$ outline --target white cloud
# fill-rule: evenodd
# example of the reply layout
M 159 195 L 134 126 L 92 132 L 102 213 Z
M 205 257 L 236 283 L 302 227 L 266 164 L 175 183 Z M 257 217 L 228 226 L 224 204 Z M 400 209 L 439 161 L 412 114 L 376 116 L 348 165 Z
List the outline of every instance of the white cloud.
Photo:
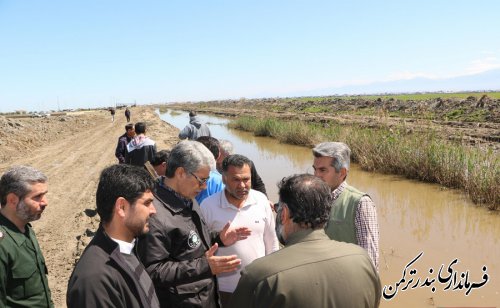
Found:
M 385 80 L 386 81 L 407 80 L 415 78 L 441 79 L 445 79 L 458 77 L 472 75 L 482 73 L 494 69 L 500 68 L 500 62 L 493 52 L 484 51 L 481 53 L 485 56 L 481 58 L 473 60 L 463 69 L 454 71 L 456 72 L 422 72 L 400 71 L 394 72 L 389 74 Z
M 493 56 L 488 56 L 484 58 L 471 61 L 471 62 L 464 75 L 469 75 L 481 73 L 490 70 L 500 68 L 500 62 L 497 57 Z

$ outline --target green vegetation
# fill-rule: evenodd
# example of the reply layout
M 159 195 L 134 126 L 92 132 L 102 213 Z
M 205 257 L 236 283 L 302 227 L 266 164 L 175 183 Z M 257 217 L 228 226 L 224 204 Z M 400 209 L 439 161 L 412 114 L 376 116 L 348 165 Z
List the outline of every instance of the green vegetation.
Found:
M 158 107 L 157 105 L 159 112 L 160 113 L 165 113 L 169 112 L 170 109 L 168 105 L 159 105 Z
M 303 109 L 302 111 L 306 112 L 315 113 L 322 113 L 329 112 L 331 111 L 331 107 L 327 106 L 321 106 L 318 105 L 314 106 L 310 106 Z
M 451 111 L 445 114 L 445 119 L 458 121 L 473 122 L 485 122 L 488 114 L 488 111 L 483 109 L 470 112 L 464 108 L 459 108 Z
M 293 98 L 293 100 L 301 102 L 313 101 L 314 102 L 322 101 L 326 99 L 342 99 L 347 100 L 352 99 L 373 100 L 380 99 L 384 100 L 393 99 L 405 101 L 411 100 L 416 101 L 441 98 L 442 99 L 466 99 L 472 96 L 478 100 L 485 94 L 489 97 L 493 99 L 500 99 L 500 92 L 460 92 L 448 93 L 442 92 L 444 93 L 420 93 L 398 94 L 374 95 L 342 95 L 319 97 L 303 97 Z
M 422 133 L 408 133 L 404 127 L 396 129 L 383 128 L 378 129 L 341 125 L 333 123 L 313 124 L 297 121 L 284 121 L 273 119 L 257 119 L 249 117 L 242 117 L 232 122 L 230 126 L 234 128 L 253 132 L 258 136 L 267 136 L 275 138 L 281 142 L 310 147 L 319 142 L 330 140 L 342 141 L 348 144 L 352 151 L 352 159 L 360 164 L 363 169 L 402 175 L 414 179 L 440 184 L 447 187 L 463 189 L 475 203 L 488 206 L 492 209 L 498 209 L 500 205 L 500 158 L 497 153 L 477 148 L 472 148 L 441 139 L 434 132 Z

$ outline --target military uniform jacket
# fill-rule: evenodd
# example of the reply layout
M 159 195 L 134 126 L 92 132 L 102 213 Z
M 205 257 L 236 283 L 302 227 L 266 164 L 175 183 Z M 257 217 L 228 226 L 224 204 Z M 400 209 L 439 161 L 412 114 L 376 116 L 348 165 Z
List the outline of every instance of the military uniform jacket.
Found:
M 161 307 L 202 307 L 207 308 L 220 306 L 218 297 L 216 280 L 210 269 L 205 253 L 215 240 L 215 234 L 211 233 L 204 222 L 198 205 L 189 200 L 184 198 L 162 184 L 164 177 L 161 177 L 156 186 L 154 203 L 157 213 L 149 221 L 150 232 L 143 238 L 139 239 L 138 248 L 139 257 L 146 268 L 152 279 L 160 302 Z
M 0 215 L 0 307 L 53 307 L 47 276 L 48 271 L 41 251 L 34 232 L 30 224 L 26 225 L 24 234 L 10 221 L 1 214 Z
M 245 268 L 232 298 L 231 307 L 243 308 L 248 307 L 274 307 L 278 308 L 291 307 L 301 308 L 306 307 L 348 307 L 352 308 L 361 307 L 379 307 L 381 292 L 381 286 L 378 274 L 364 249 L 356 245 L 339 242 L 329 239 L 322 228 L 321 230 L 305 230 L 291 234 L 284 248 L 264 257 L 257 259 Z

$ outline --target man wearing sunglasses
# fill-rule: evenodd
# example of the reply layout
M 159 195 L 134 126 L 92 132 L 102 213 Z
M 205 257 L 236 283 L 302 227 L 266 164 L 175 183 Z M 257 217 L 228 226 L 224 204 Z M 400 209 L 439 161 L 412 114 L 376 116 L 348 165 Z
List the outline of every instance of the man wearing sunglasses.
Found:
M 166 175 L 159 178 L 154 189 L 156 214 L 150 221 L 150 231 L 138 244 L 139 255 L 154 283 L 161 307 L 220 307 L 215 277 L 217 274 L 235 271 L 241 262 L 237 255 L 223 256 L 214 255 L 219 245 L 228 246 L 239 240 L 246 239 L 251 233 L 249 229 L 244 227 L 232 228 L 229 221 L 219 233 L 211 233 L 203 221 L 199 205 L 193 200 L 196 195 L 206 187 L 210 169 L 215 166 L 215 161 L 212 153 L 201 143 L 194 141 L 181 141 L 172 149 L 168 159 Z

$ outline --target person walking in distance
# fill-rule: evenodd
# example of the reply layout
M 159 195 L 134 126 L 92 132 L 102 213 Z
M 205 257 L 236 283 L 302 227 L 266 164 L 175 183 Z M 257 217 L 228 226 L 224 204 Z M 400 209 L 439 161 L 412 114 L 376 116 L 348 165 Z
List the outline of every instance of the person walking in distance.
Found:
M 195 140 L 202 136 L 211 136 L 210 130 L 208 126 L 200 120 L 195 111 L 191 111 L 189 114 L 190 119 L 189 124 L 184 127 L 179 133 L 179 137 L 182 141 L 182 139 Z
M 44 258 L 35 234 L 30 223 L 41 218 L 43 212 L 48 205 L 48 201 L 46 195 L 48 191 L 48 179 L 43 173 L 33 167 L 25 166 L 16 166 L 5 172 L 0 179 L 0 307 L 53 307 L 47 276 L 48 272 Z
M 125 114 L 127 122 L 130 122 L 131 114 L 131 112 L 128 107 L 125 109 Z
M 115 113 L 115 109 L 114 108 L 110 108 L 109 110 L 112 118 L 112 122 L 114 122 Z

